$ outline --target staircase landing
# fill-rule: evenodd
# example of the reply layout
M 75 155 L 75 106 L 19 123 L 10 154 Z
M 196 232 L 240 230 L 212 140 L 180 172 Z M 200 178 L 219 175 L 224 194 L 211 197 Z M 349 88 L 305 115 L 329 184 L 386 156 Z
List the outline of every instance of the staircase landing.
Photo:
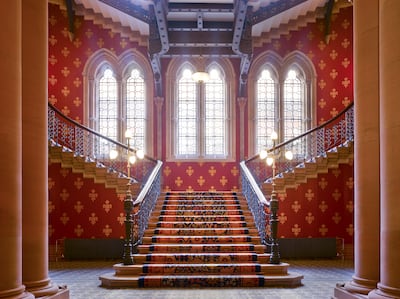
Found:
M 138 253 L 134 255 L 135 265 L 116 264 L 113 268 L 115 272 L 100 276 L 102 286 L 110 288 L 129 287 L 133 288 L 180 287 L 238 287 L 297 286 L 301 284 L 302 275 L 294 273 L 288 273 L 289 264 L 283 263 L 277 265 L 269 264 L 269 254 L 266 253 L 254 224 L 252 216 L 243 197 L 232 193 L 170 193 L 161 195 L 153 212 L 143 239 L 142 244 L 138 246 Z

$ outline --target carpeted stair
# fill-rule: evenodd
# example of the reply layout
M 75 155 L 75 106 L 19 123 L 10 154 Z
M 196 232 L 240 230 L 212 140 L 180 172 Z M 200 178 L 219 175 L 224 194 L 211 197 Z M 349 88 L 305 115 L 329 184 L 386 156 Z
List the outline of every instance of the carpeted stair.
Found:
M 143 239 L 142 244 L 138 246 L 138 253 L 134 255 L 135 265 L 127 266 L 120 264 L 114 265 L 115 273 L 101 276 L 102 285 L 106 287 L 144 287 L 148 288 L 161 287 L 260 287 L 270 285 L 297 285 L 301 283 L 302 275 L 287 274 L 288 264 L 283 263 L 276 265 L 269 264 L 269 254 L 264 253 L 265 248 L 261 243 L 251 213 L 248 209 L 245 199 L 232 193 L 175 193 L 171 192 L 160 198 L 153 212 Z

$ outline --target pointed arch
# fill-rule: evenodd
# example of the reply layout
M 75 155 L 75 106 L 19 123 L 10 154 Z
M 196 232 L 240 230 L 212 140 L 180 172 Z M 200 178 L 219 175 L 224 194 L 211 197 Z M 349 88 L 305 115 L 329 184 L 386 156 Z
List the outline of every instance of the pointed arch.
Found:
M 125 130 L 129 128 L 136 132 L 134 138 L 136 146 L 144 149 L 147 154 L 153 155 L 153 82 L 152 69 L 144 55 L 132 49 L 126 51 L 117 56 L 108 49 L 100 49 L 93 53 L 86 63 L 83 71 L 85 108 L 84 106 L 84 124 L 98 131 L 100 127 L 99 99 L 100 95 L 99 93 L 100 79 L 104 71 L 108 68 L 113 71 L 116 82 L 116 92 L 117 104 L 112 106 L 111 112 L 117 125 L 117 134 L 110 136 L 121 142 L 125 142 L 124 137 Z M 132 79 L 132 70 L 137 70 L 137 76 L 135 80 Z
M 295 137 L 311 127 L 315 126 L 315 82 L 316 72 L 313 64 L 305 54 L 299 51 L 293 51 L 283 58 L 273 51 L 267 51 L 255 59 L 249 73 L 249 82 L 254 82 L 248 86 L 249 102 L 249 118 L 250 122 L 249 131 L 249 138 L 250 142 L 249 151 L 250 155 L 258 153 L 262 148 L 271 147 L 270 140 L 270 136 L 273 130 L 278 133 L 279 141 L 283 141 Z M 269 79 L 266 78 L 265 72 L 269 72 Z M 295 77 L 287 77 L 295 73 Z
M 183 160 L 213 160 L 218 159 L 226 161 L 233 161 L 235 153 L 234 140 L 234 105 L 232 100 L 234 93 L 233 81 L 234 73 L 233 65 L 226 59 L 208 60 L 199 59 L 191 60 L 184 58 L 173 58 L 168 66 L 166 79 L 167 115 L 168 120 L 166 134 L 168 140 L 166 153 L 168 161 Z M 216 77 L 211 77 L 208 82 L 194 82 L 191 78 L 190 74 L 198 70 L 204 70 L 208 72 L 215 73 Z

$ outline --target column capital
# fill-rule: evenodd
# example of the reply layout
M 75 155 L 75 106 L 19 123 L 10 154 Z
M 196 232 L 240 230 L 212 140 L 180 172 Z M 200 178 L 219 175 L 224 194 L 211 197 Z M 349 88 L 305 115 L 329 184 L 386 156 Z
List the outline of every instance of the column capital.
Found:
M 243 109 L 245 106 L 247 102 L 247 97 L 239 97 L 237 98 L 237 102 L 238 102 L 241 109 Z
M 164 101 L 164 97 L 162 97 L 156 96 L 154 99 L 154 101 L 157 107 L 158 108 L 160 109 L 163 105 Z

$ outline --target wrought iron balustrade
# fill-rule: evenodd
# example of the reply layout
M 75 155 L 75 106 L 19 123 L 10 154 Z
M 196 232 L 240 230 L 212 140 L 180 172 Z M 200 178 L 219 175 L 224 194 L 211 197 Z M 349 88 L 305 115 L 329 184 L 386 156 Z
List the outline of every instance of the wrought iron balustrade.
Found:
M 130 204 L 131 208 L 127 212 L 132 221 L 131 227 L 127 228 L 127 232 L 133 236 L 129 241 L 131 247 L 136 246 L 141 240 L 148 222 L 149 216 L 161 191 L 161 172 L 162 162 L 145 155 L 143 159 L 137 159 L 134 165 L 130 165 L 129 172 L 127 165 L 129 156 L 136 153 L 135 149 L 130 148 L 126 145 L 104 136 L 93 130 L 82 125 L 66 116 L 60 111 L 50 104 L 48 106 L 48 135 L 49 143 L 54 146 L 62 147 L 63 151 L 70 152 L 74 157 L 82 159 L 87 162 L 94 162 L 97 167 L 103 168 L 119 177 L 125 178 L 129 185 L 132 183 L 139 184 L 139 192 L 131 197 L 132 203 Z M 115 159 L 111 159 L 109 156 L 111 149 L 119 153 Z
M 270 228 L 269 224 L 270 216 L 270 209 L 269 202 L 270 194 L 264 194 L 262 190 L 262 185 L 269 182 L 274 184 L 274 180 L 284 176 L 284 174 L 293 172 L 295 168 L 303 168 L 307 162 L 314 162 L 320 157 L 326 157 L 330 151 L 337 151 L 339 147 L 346 146 L 346 143 L 353 142 L 354 136 L 354 115 L 353 102 L 337 115 L 325 123 L 310 130 L 290 140 L 278 144 L 273 148 L 267 149 L 267 153 L 283 153 L 276 156 L 276 163 L 275 177 L 273 177 L 273 169 L 267 165 L 265 160 L 256 155 L 240 163 L 242 186 L 242 190 L 247 200 L 254 217 L 260 236 L 265 244 L 268 244 L 270 237 Z M 285 159 L 284 154 L 287 150 L 293 152 L 293 159 L 289 160 Z

